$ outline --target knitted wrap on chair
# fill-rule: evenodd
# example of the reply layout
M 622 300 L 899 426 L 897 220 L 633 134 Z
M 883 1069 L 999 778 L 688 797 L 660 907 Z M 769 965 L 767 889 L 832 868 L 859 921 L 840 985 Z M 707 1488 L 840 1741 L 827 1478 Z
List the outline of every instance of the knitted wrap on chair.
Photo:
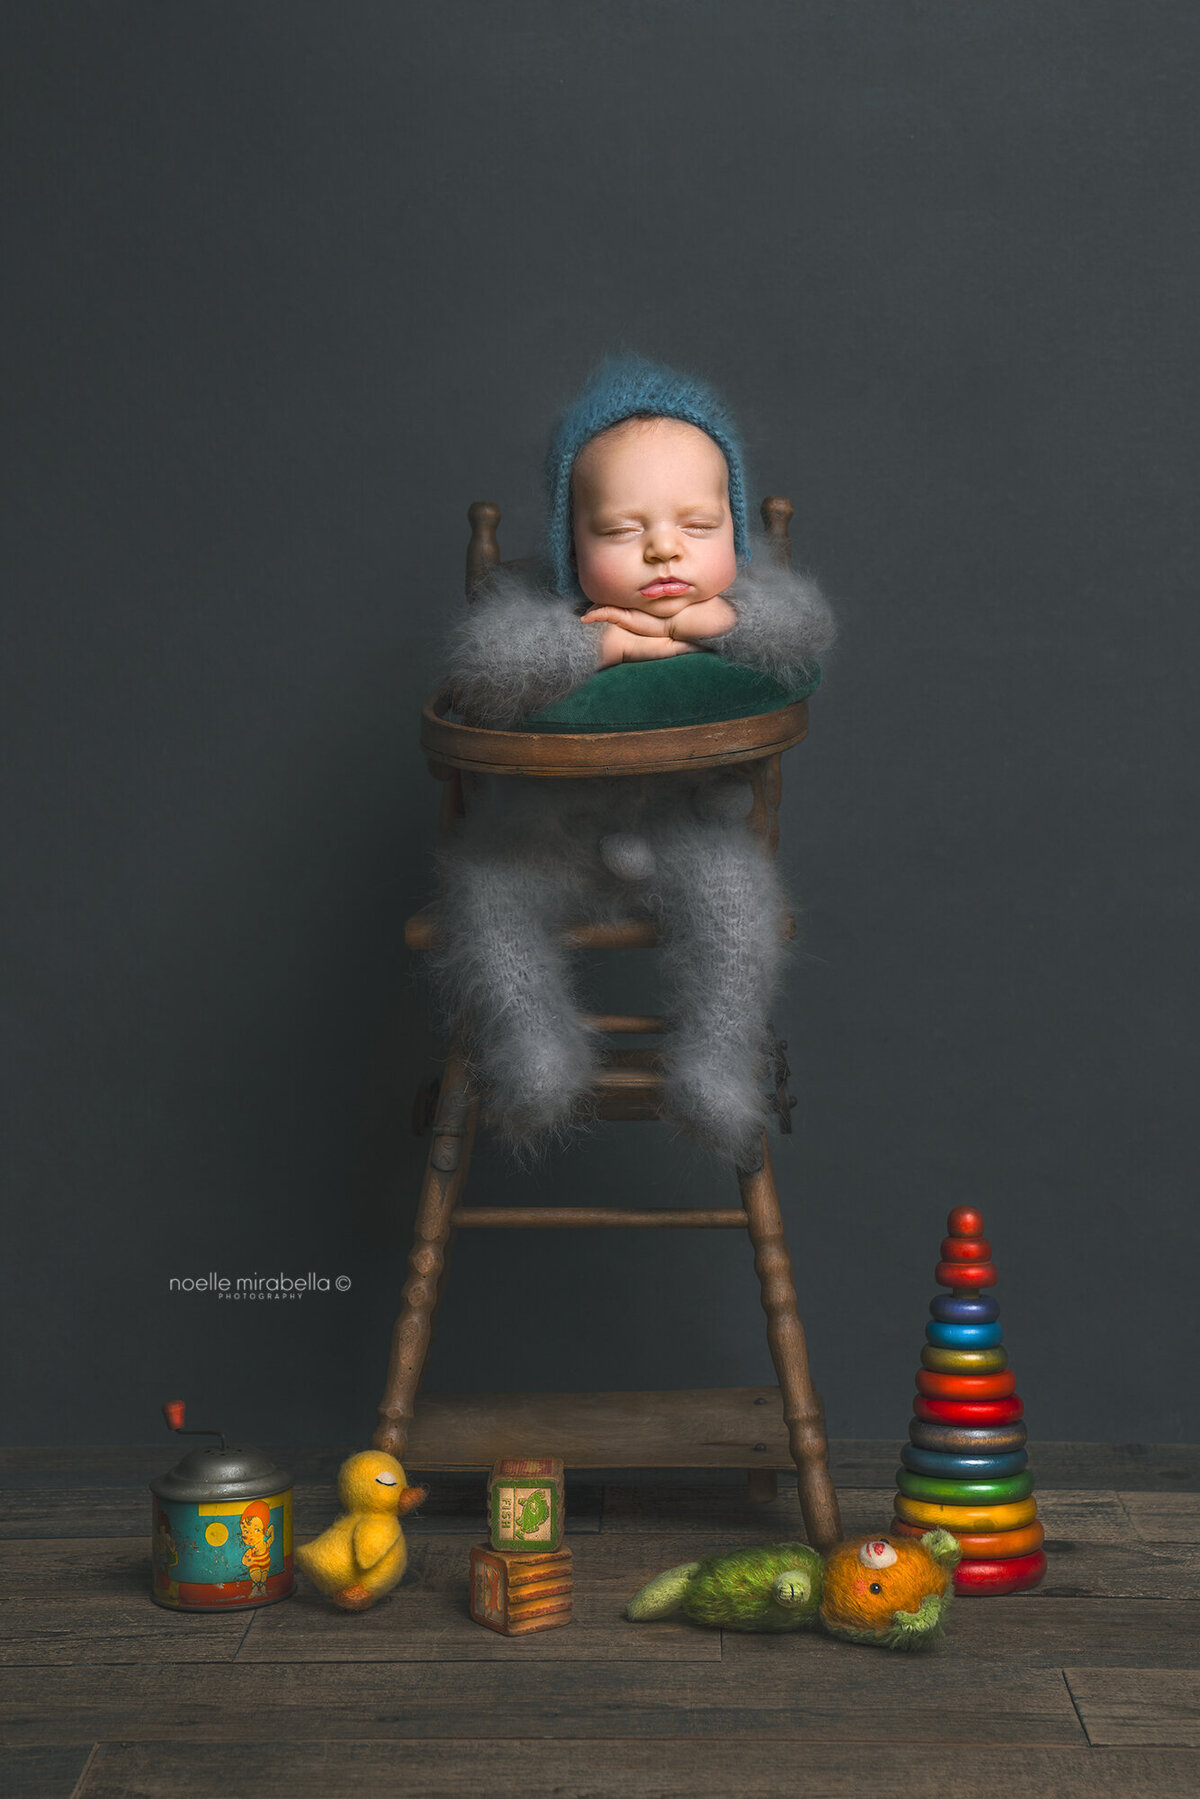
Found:
M 710 436 L 723 452 L 728 470 L 729 499 L 738 564 L 743 566 L 750 557 L 742 450 L 738 430 L 722 399 L 701 380 L 628 353 L 605 360 L 562 415 L 552 437 L 545 465 L 547 512 L 545 548 L 557 591 L 564 595 L 580 594 L 572 559 L 571 477 L 576 458 L 594 436 L 636 415 L 670 418 L 696 426 Z

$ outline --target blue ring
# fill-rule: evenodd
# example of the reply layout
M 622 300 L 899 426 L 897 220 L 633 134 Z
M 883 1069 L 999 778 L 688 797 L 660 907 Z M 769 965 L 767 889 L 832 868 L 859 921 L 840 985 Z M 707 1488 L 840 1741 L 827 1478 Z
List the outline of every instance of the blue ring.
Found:
M 999 1316 L 999 1304 L 991 1295 L 952 1292 L 935 1296 L 929 1305 L 930 1314 L 936 1320 L 949 1323 L 978 1323 L 995 1321 Z
M 918 1448 L 907 1443 L 900 1451 L 901 1462 L 916 1473 L 966 1481 L 1002 1478 L 1023 1471 L 1029 1462 L 1025 1449 L 989 1457 L 964 1456 Z
M 951 1323 L 932 1321 L 926 1327 L 926 1338 L 929 1343 L 942 1347 L 959 1348 L 984 1348 L 998 1346 L 1002 1341 L 1002 1325 L 997 1321 L 978 1323 Z

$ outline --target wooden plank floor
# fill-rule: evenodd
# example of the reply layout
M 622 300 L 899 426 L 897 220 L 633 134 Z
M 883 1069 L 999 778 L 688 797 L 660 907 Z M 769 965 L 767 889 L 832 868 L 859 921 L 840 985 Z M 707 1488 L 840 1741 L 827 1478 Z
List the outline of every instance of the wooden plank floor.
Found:
M 567 1506 L 576 1577 L 576 1617 L 569 1628 L 511 1642 L 473 1625 L 465 1609 L 467 1548 L 485 1535 L 483 1477 L 430 1474 L 431 1499 L 408 1528 L 411 1570 L 393 1598 L 362 1617 L 335 1612 L 305 1586 L 289 1601 L 254 1612 L 192 1617 L 165 1613 L 148 1599 L 149 1478 L 173 1460 L 171 1448 L 1 1450 L 0 1790 L 10 1799 L 274 1799 L 330 1799 L 357 1783 L 392 1781 L 411 1799 L 442 1795 L 668 1796 L 855 1795 L 917 1799 L 967 1787 L 972 1793 L 1170 1799 L 1200 1793 L 1200 1448 L 1033 1444 L 1030 1451 L 1051 1560 L 1048 1581 L 1034 1594 L 956 1603 L 945 1643 L 923 1656 L 890 1655 L 807 1635 L 776 1639 L 703 1630 L 675 1620 L 634 1627 L 621 1617 L 624 1600 L 651 1572 L 713 1550 L 801 1534 L 794 1488 L 757 1507 L 735 1473 L 626 1473 L 571 1477 Z M 887 1528 L 896 1445 L 855 1442 L 832 1446 L 847 1531 Z M 331 1519 L 338 1449 L 280 1446 L 275 1454 L 297 1470 L 297 1532 L 311 1535 Z

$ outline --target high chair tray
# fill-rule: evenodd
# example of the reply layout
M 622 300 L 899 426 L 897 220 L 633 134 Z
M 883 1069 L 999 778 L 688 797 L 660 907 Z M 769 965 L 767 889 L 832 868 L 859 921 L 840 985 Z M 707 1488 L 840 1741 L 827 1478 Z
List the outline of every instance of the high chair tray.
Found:
M 705 765 L 716 766 L 754 761 L 780 753 L 806 738 L 808 727 L 808 702 L 802 699 L 768 712 L 710 722 L 632 730 L 576 732 L 497 730 L 467 725 L 451 717 L 451 691 L 443 687 L 429 696 L 422 710 L 421 743 L 432 763 L 451 769 L 482 773 L 579 778 L 683 771 Z

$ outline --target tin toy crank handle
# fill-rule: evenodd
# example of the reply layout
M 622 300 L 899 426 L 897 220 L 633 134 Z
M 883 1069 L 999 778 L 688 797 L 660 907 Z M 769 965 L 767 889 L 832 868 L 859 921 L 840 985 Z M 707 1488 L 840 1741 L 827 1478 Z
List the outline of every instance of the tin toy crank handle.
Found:
M 162 1406 L 162 1412 L 169 1429 L 180 1434 L 198 1434 L 215 1435 L 219 1437 L 222 1451 L 227 1448 L 225 1436 L 220 1431 L 191 1428 L 185 1429 L 186 1404 L 184 1400 L 177 1399 L 164 1402 Z

